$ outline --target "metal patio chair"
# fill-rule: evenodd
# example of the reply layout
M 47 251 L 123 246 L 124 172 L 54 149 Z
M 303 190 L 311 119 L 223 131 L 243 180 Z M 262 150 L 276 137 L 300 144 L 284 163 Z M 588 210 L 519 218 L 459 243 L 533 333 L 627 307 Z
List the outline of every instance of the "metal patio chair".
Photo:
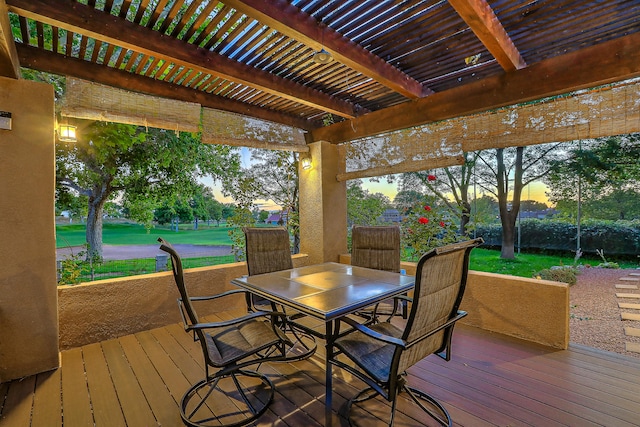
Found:
M 290 240 L 288 232 L 284 227 L 244 227 L 247 269 L 250 276 L 279 271 L 293 268 L 290 245 Z M 311 328 L 299 323 L 301 319 L 307 316 L 289 309 L 286 322 L 280 324 L 281 328 L 287 335 L 293 344 L 288 350 L 288 361 L 298 360 L 310 357 L 316 352 L 317 345 Z M 285 312 L 285 307 L 277 307 L 276 304 L 252 294 L 248 294 L 247 303 L 250 310 L 276 310 Z
M 396 226 L 352 226 L 352 235 L 351 265 L 400 273 L 400 228 Z M 408 312 L 407 298 L 397 298 L 384 301 L 373 307 L 360 310 L 357 314 L 376 322 L 379 315 L 393 316 L 400 313 L 406 319 Z
M 347 403 L 347 410 L 350 415 L 352 405 L 364 402 L 379 395 L 392 404 L 389 426 L 393 426 L 398 393 L 405 392 L 424 411 L 443 426 L 452 426 L 451 416 L 441 403 L 426 393 L 408 385 L 406 370 L 429 355 L 436 354 L 446 360 L 450 360 L 452 334 L 455 323 L 467 314 L 459 309 L 467 279 L 470 251 L 484 241 L 480 238 L 436 248 L 423 255 L 417 264 L 416 279 L 412 304 L 405 327 L 399 327 L 387 321 L 366 326 L 359 324 L 351 318 L 345 317 L 339 319 L 328 346 L 327 355 L 330 365 L 335 365 L 351 373 L 368 385 Z M 349 325 L 353 332 L 340 332 L 340 327 L 343 322 Z
M 182 262 L 180 256 L 168 242 L 159 237 L 160 249 L 170 255 L 174 278 L 180 294 L 178 301 L 183 323 L 186 331 L 193 333 L 194 339 L 200 343 L 204 357 L 205 377 L 187 390 L 181 399 L 180 406 L 181 417 L 185 425 L 194 427 L 207 426 L 241 426 L 252 422 L 266 411 L 274 395 L 274 386 L 271 380 L 265 375 L 247 367 L 270 361 L 281 361 L 285 359 L 287 346 L 291 344 L 273 319 L 280 319 L 281 323 L 285 318 L 285 314 L 271 311 L 256 311 L 231 320 L 216 322 L 201 322 L 194 307 L 194 303 L 222 298 L 245 293 L 242 289 L 232 290 L 214 296 L 190 297 L 185 283 Z M 210 368 L 215 368 L 215 372 L 210 372 Z

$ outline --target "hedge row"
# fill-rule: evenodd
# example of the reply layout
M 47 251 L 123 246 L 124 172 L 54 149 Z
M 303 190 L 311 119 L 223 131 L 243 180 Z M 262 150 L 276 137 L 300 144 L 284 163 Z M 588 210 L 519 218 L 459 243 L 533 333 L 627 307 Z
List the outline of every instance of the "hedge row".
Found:
M 604 255 L 640 255 L 640 221 L 602 221 L 588 220 L 581 224 L 581 251 L 586 254 L 596 254 L 596 250 L 604 249 Z M 548 220 L 527 219 L 520 222 L 520 248 L 526 250 L 547 250 L 576 252 L 577 228 L 575 224 L 558 220 L 546 219 Z M 500 224 L 480 225 L 476 228 L 476 234 L 483 237 L 487 246 L 501 247 L 501 240 L 502 228 Z M 517 228 L 515 246 L 518 247 Z

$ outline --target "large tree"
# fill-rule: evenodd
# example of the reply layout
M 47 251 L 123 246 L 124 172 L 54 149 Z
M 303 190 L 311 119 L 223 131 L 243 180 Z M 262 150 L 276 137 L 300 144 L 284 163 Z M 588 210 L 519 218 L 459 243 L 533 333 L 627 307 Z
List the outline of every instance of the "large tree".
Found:
M 296 254 L 299 249 L 299 204 L 298 171 L 299 154 L 291 151 L 250 149 L 251 159 L 248 166 L 241 169 L 236 173 L 230 173 L 226 170 L 216 177 L 222 182 L 223 193 L 227 196 L 231 196 L 237 203 L 240 210 L 236 214 L 235 225 L 244 225 L 240 222 L 242 218 L 249 219 L 244 210 L 252 211 L 256 200 L 262 200 L 271 201 L 280 207 L 285 215 L 287 220 L 286 226 L 293 237 L 293 250 Z M 242 240 L 240 235 L 237 240 Z
M 219 174 L 217 158 L 222 157 L 233 157 L 232 153 L 228 147 L 201 144 L 192 134 L 169 131 L 104 122 L 93 122 L 81 128 L 79 140 L 73 143 L 63 142 L 56 143 L 56 172 L 57 184 L 87 198 L 88 207 L 86 237 L 88 246 L 87 256 L 93 259 L 102 259 L 102 221 L 105 202 L 120 197 L 133 219 L 150 224 L 154 209 L 159 206 L 160 202 L 177 194 L 190 195 L 197 184 L 197 177 L 210 172 Z
M 498 201 L 502 231 L 501 258 L 513 259 L 515 254 L 516 224 L 520 207 L 522 192 L 525 186 L 542 178 L 549 173 L 549 158 L 552 156 L 557 159 L 566 154 L 566 150 L 562 150 L 561 145 L 557 143 L 534 146 L 481 151 L 478 157 L 478 166 L 476 170 L 479 176 L 478 184 L 487 192 L 493 195 Z
M 391 207 L 390 199 L 381 193 L 371 193 L 367 190 L 362 188 L 362 181 L 358 179 L 347 182 L 347 217 L 349 225 L 375 225 L 379 223 L 379 219 L 385 210 Z
M 607 211 L 606 217 L 621 218 L 626 217 L 632 205 L 626 206 L 625 199 L 634 193 L 640 183 L 640 134 L 629 134 L 574 142 L 570 147 L 567 158 L 560 161 L 552 161 L 551 170 L 545 181 L 549 188 L 549 198 L 559 206 L 577 216 L 577 208 L 580 201 L 584 209 L 582 214 L 596 218 L 602 218 L 602 214 Z M 607 203 L 601 205 L 600 200 L 607 200 L 616 204 L 617 211 L 611 215 L 610 211 L 613 206 Z

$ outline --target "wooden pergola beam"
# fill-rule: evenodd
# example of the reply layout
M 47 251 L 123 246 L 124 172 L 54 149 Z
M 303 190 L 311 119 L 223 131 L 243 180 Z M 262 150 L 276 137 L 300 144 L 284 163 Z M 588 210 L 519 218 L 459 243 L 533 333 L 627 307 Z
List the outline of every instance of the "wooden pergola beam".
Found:
M 526 67 L 526 63 L 515 46 L 513 42 L 489 4 L 484 0 L 449 0 L 449 3 L 469 26 L 474 33 L 502 67 L 507 72 L 518 70 Z
M 272 110 L 265 109 L 186 87 L 145 77 L 120 70 L 114 69 L 91 63 L 75 58 L 42 51 L 34 47 L 18 45 L 18 56 L 23 66 L 60 75 L 68 75 L 89 81 L 112 86 L 118 88 L 140 93 L 189 102 L 194 102 L 206 107 L 250 116 L 307 130 L 314 128 L 313 124 L 303 119 L 286 115 Z
M 285 0 L 274 0 L 267 2 L 260 0 L 225 0 L 225 4 L 232 7 L 287 36 L 318 51 L 323 48 L 332 54 L 335 60 L 349 67 L 410 99 L 418 99 L 433 92 L 405 73 L 328 27 L 320 24 L 311 16 Z
M 16 79 L 20 78 L 20 65 L 9 19 L 7 6 L 5 0 L 0 0 L 0 76 Z
M 8 0 L 9 10 L 28 18 L 36 20 L 140 53 L 155 57 L 160 57 L 168 61 L 202 72 L 210 74 L 273 94 L 283 98 L 347 118 L 354 118 L 357 114 L 357 107 L 350 103 L 308 87 L 287 80 L 180 40 L 165 36 L 158 32 L 80 3 L 61 0 Z
M 402 104 L 367 114 L 357 118 L 314 130 L 310 135 L 310 142 L 323 140 L 338 143 L 370 136 L 494 109 L 624 80 L 640 76 L 640 32 L 563 55 L 551 58 L 529 66 L 523 69 L 497 76 L 490 77 L 465 85 L 438 93 L 422 99 Z

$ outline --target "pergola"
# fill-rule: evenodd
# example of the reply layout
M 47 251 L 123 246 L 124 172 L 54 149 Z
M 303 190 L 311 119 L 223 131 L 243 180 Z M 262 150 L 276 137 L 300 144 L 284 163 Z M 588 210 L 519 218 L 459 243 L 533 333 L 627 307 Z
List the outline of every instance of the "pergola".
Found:
M 583 0 L 543 1 L 514 0 L 396 1 L 316 1 L 102 0 L 6 0 L 2 8 L 2 76 L 20 78 L 20 66 L 78 78 L 134 92 L 200 104 L 205 107 L 278 123 L 305 130 L 307 142 L 325 140 L 334 144 L 548 97 L 628 79 L 638 75 L 639 3 L 626 0 L 599 2 Z M 313 58 L 323 49 L 334 59 L 325 64 Z
M 7 324 L 0 333 L 0 342 L 7 345 L 0 356 L 0 382 L 48 369 L 58 364 L 57 295 L 55 285 L 55 230 L 53 220 L 55 113 L 52 87 L 21 79 L 21 67 L 67 76 L 79 95 L 66 100 L 60 115 L 68 118 L 129 117 L 131 122 L 180 129 L 202 129 L 204 142 L 268 147 L 308 152 L 315 167 L 300 172 L 301 251 L 308 254 L 309 262 L 333 261 L 346 251 L 346 179 L 458 164 L 464 151 L 577 137 L 640 131 L 640 104 L 637 85 L 626 85 L 622 92 L 608 91 L 598 107 L 608 114 L 589 113 L 576 122 L 557 120 L 564 134 L 520 125 L 520 135 L 508 129 L 500 134 L 486 132 L 504 120 L 486 118 L 509 107 L 521 112 L 540 99 L 558 98 L 569 104 L 572 93 L 621 82 L 640 76 L 640 2 L 636 0 L 387 0 L 289 0 L 0 0 L 0 149 L 0 215 L 8 244 L 0 247 L 0 258 L 8 261 L 0 276 L 0 319 Z M 167 117 L 167 111 L 190 112 L 194 120 Z M 611 124 L 609 128 L 589 126 L 590 119 Z M 356 156 L 367 158 L 363 165 L 353 161 Z M 576 100 L 572 108 L 593 102 Z M 30 326 L 23 327 L 28 312 Z

